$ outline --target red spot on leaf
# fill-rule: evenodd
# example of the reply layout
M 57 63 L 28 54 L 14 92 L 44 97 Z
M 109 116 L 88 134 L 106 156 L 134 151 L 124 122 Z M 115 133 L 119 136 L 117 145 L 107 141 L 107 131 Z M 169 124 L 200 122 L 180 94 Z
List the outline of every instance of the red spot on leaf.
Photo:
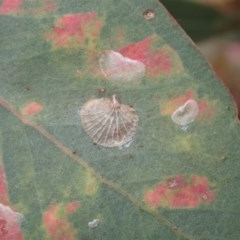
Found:
M 201 177 L 193 175 L 194 176 L 191 176 L 192 185 L 191 186 L 191 191 L 199 198 L 201 198 L 201 201 L 206 202 L 211 202 L 214 200 L 215 196 L 215 192 L 214 190 L 210 190 L 209 187 L 210 184 L 207 178 L 203 177 Z
M 205 100 L 197 99 L 194 92 L 190 90 L 187 90 L 185 94 L 181 96 L 174 98 L 168 100 L 161 104 L 161 110 L 160 110 L 162 115 L 171 115 L 176 109 L 182 105 L 187 101 L 190 99 L 194 99 L 197 101 L 199 109 L 199 115 L 198 117 L 208 118 L 213 116 L 215 113 L 214 109 L 212 107 L 209 102 L 210 101 Z
M 39 16 L 44 15 L 50 12 L 56 11 L 58 8 L 56 4 L 55 5 L 55 0 L 40 0 L 39 2 L 38 0 L 38 5 L 33 8 L 26 8 L 24 9 L 28 11 L 28 12 L 33 14 L 34 15 Z
M 0 166 L 0 202 L 6 204 L 9 202 L 8 197 L 7 188 L 7 184 L 6 182 L 4 169 Z
M 159 204 L 161 199 L 166 198 L 166 195 L 165 197 L 167 187 L 164 185 L 159 184 L 154 190 L 148 190 L 150 191 L 146 192 L 145 197 L 145 201 L 149 204 L 154 207 L 158 207 Z
M 190 90 L 187 90 L 185 94 L 185 95 L 180 96 L 176 98 L 171 99 L 170 101 L 171 101 L 174 106 L 175 104 L 175 106 L 184 104 L 186 101 L 192 98 L 194 98 L 194 92 Z
M 3 219 L 0 219 L 0 236 L 4 237 L 4 236 L 8 235 L 7 225 L 7 221 Z
M 48 12 L 56 11 L 58 7 L 57 6 L 53 0 L 45 0 L 43 1 L 44 9 L 47 13 Z
M 9 204 L 8 189 L 6 180 L 5 176 L 5 172 L 3 166 L 0 165 L 0 239 L 3 240 L 23 240 L 23 236 L 20 229 L 19 225 L 21 218 L 21 214 L 14 212 L 11 208 L 7 206 Z
M 157 36 L 151 36 L 141 41 L 136 43 L 132 43 L 125 47 L 119 50 L 122 55 L 131 59 L 140 61 L 145 64 L 147 70 L 147 74 L 151 77 L 156 77 L 160 75 L 168 75 L 183 69 L 182 68 L 180 60 L 177 56 L 176 52 L 168 46 L 164 45 L 160 47 L 155 47 L 155 46 L 159 40 Z
M 20 7 L 23 2 L 23 0 L 3 0 L 2 5 L 0 7 L 0 14 L 3 14 L 16 13 L 20 11 Z
M 198 197 L 192 193 L 188 187 L 185 188 L 181 190 L 183 191 L 176 192 L 176 193 L 173 197 L 171 203 L 171 207 L 176 208 L 193 208 L 197 207 L 200 203 Z
M 183 176 L 179 175 L 180 176 L 171 177 L 166 180 L 167 186 L 169 189 L 173 189 L 182 188 L 186 186 L 187 185 L 187 181 L 186 180 Z
M 194 93 L 192 91 L 188 90 L 184 95 L 174 98 L 170 99 L 166 101 L 162 104 L 161 105 L 161 114 L 164 115 L 171 115 L 178 107 L 182 105 L 188 100 L 194 98 Z
M 70 203 L 65 206 L 62 204 L 57 204 L 50 206 L 50 207 L 44 214 L 43 219 L 44 225 L 49 236 L 54 240 L 72 240 L 76 239 L 76 231 L 73 227 L 69 222 L 68 218 L 68 214 L 75 212 L 76 208 L 79 206 L 77 202 L 73 202 L 71 203 Z
M 214 110 L 206 100 L 200 100 L 199 102 L 198 100 L 199 112 L 199 116 L 202 117 L 212 117 L 215 113 L 215 111 Z
M 36 5 L 33 6 L 29 5 L 25 5 L 24 8 L 21 8 L 22 3 L 23 5 L 24 0 L 3 0 L 3 2 L 1 6 L 0 7 L 0 14 L 5 14 L 18 13 L 24 13 L 36 15 L 41 15 L 45 14 L 49 12 L 55 11 L 57 9 L 57 5 L 55 4 L 54 0 L 41 0 L 37 1 Z
M 21 214 L 18 213 L 13 211 L 11 208 L 0 203 L 0 239 L 3 240 L 22 240 L 24 239 L 20 229 L 19 225 L 21 218 Z
M 71 202 L 66 205 L 66 212 L 70 214 L 75 212 L 78 208 L 80 205 L 80 203 L 76 201 L 72 202 Z
M 78 46 L 84 46 L 86 41 L 86 40 L 90 41 L 97 39 L 100 33 L 103 23 L 98 17 L 96 12 L 85 12 L 87 13 L 75 14 L 69 14 L 65 15 L 58 19 L 52 31 L 46 35 L 46 40 L 51 41 L 55 47 L 66 47 L 70 44 L 74 44 Z
M 154 189 L 151 189 L 145 192 L 144 198 L 146 203 L 155 208 L 161 206 L 165 206 L 173 208 L 195 208 L 199 206 L 199 205 L 203 203 L 207 204 L 211 202 L 215 199 L 215 190 L 210 189 L 210 184 L 207 178 L 194 175 L 187 179 L 183 176 L 179 175 L 179 176 L 172 177 L 167 179 L 162 183 L 158 184 Z
M 37 114 L 42 111 L 43 107 L 40 103 L 34 102 L 32 102 L 28 104 L 21 109 L 21 113 L 26 116 L 33 116 Z

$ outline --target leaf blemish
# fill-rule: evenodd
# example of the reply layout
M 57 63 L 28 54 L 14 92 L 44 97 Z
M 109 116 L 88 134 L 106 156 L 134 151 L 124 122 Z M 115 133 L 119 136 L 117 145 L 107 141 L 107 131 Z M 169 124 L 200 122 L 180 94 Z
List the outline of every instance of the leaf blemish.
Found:
M 48 12 L 56 11 L 58 7 L 57 6 L 54 1 L 55 0 L 45 0 L 43 1 L 44 9 L 47 13 Z
M 148 20 L 148 21 L 154 18 L 155 17 L 155 13 L 152 9 L 148 9 L 144 11 L 142 15 L 143 15 L 144 19 Z
M 22 214 L 14 211 L 11 208 L 0 203 L 0 239 L 11 239 L 22 240 L 23 238 L 20 228 L 20 226 L 24 218 Z
M 183 176 L 176 176 L 174 177 L 168 178 L 166 182 L 167 183 L 167 187 L 170 189 L 174 189 L 181 188 L 187 185 L 187 182 Z
M 177 97 L 166 100 L 168 101 L 164 101 L 159 105 L 161 105 L 160 110 L 161 115 L 167 116 L 172 115 L 175 110 L 185 104 L 188 100 L 194 99 L 198 99 L 194 101 L 196 101 L 198 106 L 199 112 L 197 117 L 199 118 L 197 119 L 206 120 L 207 120 L 211 118 L 215 114 L 215 110 L 212 105 L 216 104 L 215 103 L 214 101 L 210 102 L 209 100 L 205 99 L 199 99 L 197 98 L 195 93 L 191 90 L 187 90 L 184 95 Z
M 32 89 L 28 86 L 26 86 L 25 85 L 24 90 L 28 92 L 29 91 Z
M 100 88 L 99 87 L 98 92 L 99 97 L 103 97 L 106 93 L 107 90 L 104 88 Z
M 138 81 L 138 82 L 144 77 L 145 73 L 145 65 L 141 62 L 137 60 L 134 60 L 124 56 L 118 52 L 116 52 L 111 50 L 109 51 L 105 51 L 100 58 L 99 61 L 100 68 L 103 73 L 108 80 L 115 82 L 131 82 Z
M 74 150 L 73 149 L 72 154 L 76 155 L 78 153 L 76 152 L 78 151 Z
M 227 159 L 227 157 L 226 156 L 222 156 L 221 159 L 222 161 L 226 161 Z
M 96 193 L 98 189 L 98 184 L 96 178 L 92 175 L 88 173 L 87 174 L 85 180 L 84 192 L 86 195 L 86 196 L 90 197 L 96 194 Z
M 75 240 L 76 238 L 76 228 L 75 230 L 71 224 L 70 224 L 68 216 L 69 214 L 73 214 L 77 209 L 79 206 L 79 202 L 72 202 L 65 205 L 63 204 L 55 204 L 50 206 L 44 214 L 43 216 L 43 220 L 44 226 L 48 234 L 51 238 L 51 239 L 58 240 L 62 239 Z
M 0 236 L 4 237 L 5 236 L 8 234 L 7 225 L 7 221 L 3 219 L 0 219 Z
M 5 172 L 3 168 L 0 165 L 0 202 L 6 204 L 10 201 L 8 199 L 7 188 L 7 184 L 5 176 Z
M 32 102 L 24 106 L 21 110 L 22 115 L 27 116 L 33 116 L 39 113 L 43 110 L 43 105 L 39 104 L 41 103 L 34 102 Z
M 193 99 L 188 99 L 184 104 L 179 107 L 172 113 L 171 118 L 173 122 L 177 124 L 182 126 L 186 126 L 187 125 L 195 120 L 199 113 L 199 107 L 197 101 L 196 101 Z
M 48 33 L 45 37 L 47 41 L 52 41 L 54 47 L 67 47 L 72 44 L 78 47 L 80 46 L 83 47 L 86 43 L 87 39 L 89 43 L 98 38 L 100 32 L 103 25 L 102 21 L 99 19 L 96 12 L 85 12 L 87 13 L 73 14 L 68 14 L 63 16 L 57 20 L 54 27 L 52 31 Z
M 71 202 L 67 204 L 65 208 L 67 213 L 70 214 L 75 213 L 73 212 L 77 212 L 76 211 L 79 207 L 80 206 L 80 202 L 76 201 L 72 202 Z
M 0 14 L 4 15 L 6 14 L 13 13 L 17 13 L 21 10 L 20 7 L 23 2 L 23 0 L 4 0 L 2 3 L 1 7 L 0 5 Z
M 124 56 L 137 61 L 141 62 L 145 65 L 146 69 L 146 74 L 151 77 L 157 77 L 166 75 L 177 74 L 183 70 L 183 67 L 180 59 L 177 53 L 169 46 L 165 44 L 163 45 L 162 41 L 160 37 L 155 35 L 153 35 L 139 42 L 131 43 L 117 51 Z M 155 47 L 161 44 L 161 47 Z
M 190 176 L 190 178 L 186 178 L 180 175 L 166 179 L 163 183 L 159 183 L 154 189 L 146 190 L 144 197 L 146 203 L 151 206 L 155 208 L 162 206 L 162 207 L 177 208 L 194 208 L 198 207 L 201 203 L 208 204 L 215 199 L 215 190 L 211 189 L 210 184 L 207 178 L 194 175 Z

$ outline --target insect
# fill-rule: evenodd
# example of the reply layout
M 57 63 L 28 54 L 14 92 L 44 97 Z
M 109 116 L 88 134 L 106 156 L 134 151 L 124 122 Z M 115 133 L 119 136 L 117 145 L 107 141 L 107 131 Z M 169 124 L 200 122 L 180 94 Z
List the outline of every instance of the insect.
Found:
M 193 99 L 189 99 L 182 105 L 179 108 L 175 110 L 171 116 L 172 121 L 179 125 L 185 126 L 194 121 L 197 116 L 199 112 L 199 110 L 198 103 Z
M 90 228 L 94 228 L 98 227 L 99 223 L 100 223 L 99 219 L 95 219 L 91 221 L 88 223 L 88 225 Z
M 125 144 L 130 142 L 135 134 L 138 124 L 139 119 L 135 109 L 131 106 L 120 103 L 118 98 L 115 94 L 108 98 L 103 98 L 93 99 L 86 102 L 81 108 L 80 113 L 81 124 L 83 128 L 87 135 L 91 138 L 94 143 L 107 147 L 120 147 Z
M 118 52 L 117 52 L 110 50 L 109 51 L 105 51 L 101 56 L 99 60 L 99 64 L 100 68 L 107 80 L 111 81 L 115 83 L 122 82 L 140 82 L 144 76 L 146 71 L 145 66 L 143 63 L 137 60 L 134 60 L 124 56 Z

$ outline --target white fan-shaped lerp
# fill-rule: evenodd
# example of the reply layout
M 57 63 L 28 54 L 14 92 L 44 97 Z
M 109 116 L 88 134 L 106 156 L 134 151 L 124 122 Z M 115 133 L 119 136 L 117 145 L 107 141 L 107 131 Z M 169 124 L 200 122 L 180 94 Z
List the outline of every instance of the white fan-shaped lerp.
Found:
M 119 53 L 111 50 L 107 51 L 105 51 L 101 56 L 99 60 L 99 62 L 100 68 L 107 79 L 116 83 L 119 82 L 137 82 L 141 80 L 144 77 L 145 73 L 145 66 L 142 62 L 125 57 Z
M 116 95 L 114 95 L 110 98 L 105 98 L 93 99 L 86 102 L 82 107 L 80 111 L 80 115 L 81 121 L 82 126 L 87 135 L 92 139 L 94 143 L 107 147 L 119 147 L 131 141 L 136 132 L 138 124 L 138 116 L 134 108 L 128 105 L 120 104 L 117 99 Z

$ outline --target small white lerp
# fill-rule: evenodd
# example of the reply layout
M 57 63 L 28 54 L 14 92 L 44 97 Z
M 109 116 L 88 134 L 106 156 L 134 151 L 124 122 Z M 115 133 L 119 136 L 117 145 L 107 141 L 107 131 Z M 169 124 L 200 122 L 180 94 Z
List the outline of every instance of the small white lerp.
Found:
M 194 121 L 199 113 L 199 107 L 197 101 L 196 101 L 193 99 L 189 99 L 182 105 L 173 112 L 171 116 L 172 121 L 177 124 L 183 126 L 185 126 Z
M 109 51 L 105 51 L 101 56 L 99 60 L 99 65 L 101 70 L 107 79 L 116 83 L 119 82 L 138 82 L 144 77 L 145 73 L 145 66 L 142 62 L 125 57 L 121 54 L 117 52 L 110 50 Z
M 88 226 L 91 228 L 97 228 L 100 222 L 100 220 L 99 219 L 95 219 L 93 220 L 89 222 L 88 221 Z

